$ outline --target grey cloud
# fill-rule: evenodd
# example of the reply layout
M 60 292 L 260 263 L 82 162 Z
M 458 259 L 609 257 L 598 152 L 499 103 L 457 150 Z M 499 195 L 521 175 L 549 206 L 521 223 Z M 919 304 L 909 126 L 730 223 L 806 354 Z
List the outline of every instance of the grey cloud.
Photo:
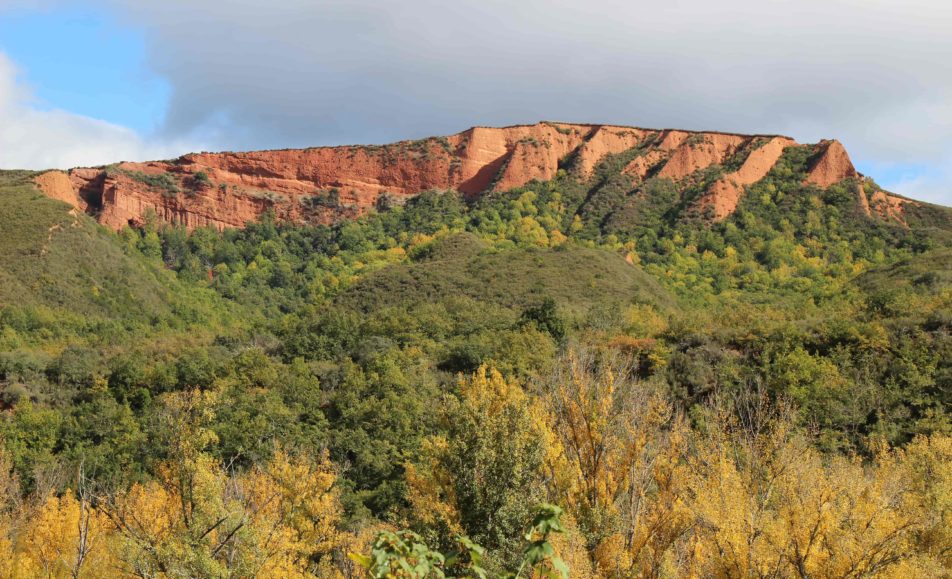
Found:
M 942 165 L 952 153 L 952 4 L 939 0 L 671 0 L 664 2 L 597 0 L 584 1 L 500 0 L 230 0 L 100 0 L 147 33 L 153 68 L 168 79 L 174 89 L 164 126 L 165 138 L 201 138 L 229 149 L 381 142 L 457 131 L 475 124 L 507 124 L 549 119 L 758 132 L 783 132 L 805 141 L 835 136 L 868 165 L 893 163 Z M 952 195 L 932 192 L 929 197 L 952 205 Z M 952 180 L 932 187 L 952 191 Z

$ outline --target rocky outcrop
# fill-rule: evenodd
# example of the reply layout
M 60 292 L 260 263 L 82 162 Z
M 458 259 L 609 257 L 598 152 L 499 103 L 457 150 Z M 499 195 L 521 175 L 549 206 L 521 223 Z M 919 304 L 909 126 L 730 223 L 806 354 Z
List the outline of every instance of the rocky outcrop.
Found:
M 860 210 L 868 217 L 875 217 L 885 221 L 895 222 L 908 227 L 905 216 L 905 207 L 909 205 L 916 206 L 921 204 L 913 200 L 890 194 L 873 185 L 872 193 L 867 195 L 866 183 L 856 183 L 856 194 Z
M 36 184 L 49 196 L 71 204 L 112 228 L 141 224 L 150 217 L 187 226 L 240 227 L 269 211 L 284 220 L 325 223 L 356 217 L 381 204 L 397 203 L 430 189 L 454 189 L 470 197 L 554 178 L 560 169 L 572 170 L 581 180 L 592 177 L 595 167 L 609 155 L 628 153 L 632 159 L 623 171 L 638 181 L 655 176 L 679 182 L 712 165 L 720 165 L 749 152 L 742 166 L 713 185 L 699 203 L 712 207 L 716 220 L 728 216 L 736 207 L 745 187 L 764 177 L 788 145 L 796 144 L 787 137 L 644 129 L 631 127 L 543 122 L 502 128 L 475 127 L 454 135 L 378 146 L 351 146 L 285 150 L 188 154 L 170 162 L 120 163 L 106 167 L 47 172 L 36 178 Z M 856 174 L 842 145 L 835 141 L 821 142 L 806 181 L 823 187 Z
M 71 180 L 67 173 L 59 171 L 50 171 L 35 177 L 35 182 L 39 189 L 43 191 L 48 197 L 62 201 L 81 209 L 86 210 L 82 200 L 78 194 L 78 189 Z
M 817 152 L 812 160 L 806 179 L 806 183 L 814 184 L 824 188 L 839 182 L 846 178 L 857 177 L 858 173 L 855 169 L 848 154 L 842 144 L 836 140 L 823 140 L 817 146 Z
M 582 176 L 587 177 L 591 175 L 596 164 L 607 155 L 620 153 L 641 145 L 647 138 L 657 133 L 640 129 L 602 126 L 595 130 L 591 136 L 579 149 L 577 159 L 577 166 Z
M 736 135 L 716 134 L 701 134 L 693 135 L 683 140 L 672 153 L 668 161 L 660 171 L 658 177 L 671 179 L 677 181 L 686 177 L 698 170 L 706 168 L 712 165 L 722 163 L 753 138 Z
M 881 190 L 876 190 L 870 197 L 869 204 L 872 212 L 875 212 L 881 219 L 889 221 L 895 221 L 906 225 L 904 210 L 906 204 L 915 204 L 915 202 L 897 196 L 891 195 Z
M 560 125 L 541 123 L 536 125 L 515 127 L 503 129 L 482 129 L 486 131 L 491 131 L 490 138 L 507 149 L 502 168 L 492 189 L 504 190 L 523 185 L 534 179 L 543 181 L 552 179 L 558 170 L 560 161 L 580 147 L 597 128 L 592 126 Z M 465 193 L 479 193 L 471 187 L 461 190 Z
M 768 174 L 782 154 L 785 148 L 796 144 L 794 140 L 784 137 L 773 137 L 765 142 L 757 144 L 737 170 L 724 176 L 715 182 L 699 200 L 698 204 L 704 213 L 710 207 L 711 217 L 716 221 L 721 220 L 733 214 L 744 192 L 744 188 L 761 180 Z
M 659 149 L 653 149 L 635 157 L 623 170 L 623 173 L 627 174 L 633 177 L 637 180 L 643 180 L 658 167 L 668 158 L 668 153 Z

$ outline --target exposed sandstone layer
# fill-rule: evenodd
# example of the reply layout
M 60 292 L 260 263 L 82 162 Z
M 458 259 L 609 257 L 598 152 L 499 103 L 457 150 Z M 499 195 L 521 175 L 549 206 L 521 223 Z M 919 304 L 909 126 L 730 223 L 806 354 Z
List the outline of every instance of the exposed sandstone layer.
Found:
M 890 194 L 880 189 L 874 190 L 871 195 L 867 195 L 866 189 L 862 183 L 856 183 L 856 194 L 861 211 L 868 217 L 877 217 L 882 220 L 896 222 L 908 227 L 905 216 L 905 205 L 915 206 L 920 204 L 916 201 Z
M 885 191 L 877 190 L 870 197 L 869 203 L 872 212 L 876 212 L 880 218 L 886 220 L 897 221 L 905 225 L 904 208 L 905 204 L 915 204 L 914 201 L 887 194 Z
M 715 182 L 699 200 L 698 204 L 702 209 L 711 208 L 713 219 L 717 221 L 726 218 L 734 212 L 744 192 L 744 187 L 758 182 L 768 174 L 782 154 L 785 148 L 796 144 L 794 140 L 784 137 L 773 137 L 750 152 L 738 170 L 724 176 Z
M 744 145 L 750 142 L 753 137 L 745 137 L 737 135 L 713 134 L 699 134 L 683 140 L 672 153 L 668 161 L 657 175 L 661 178 L 667 178 L 677 181 L 686 177 L 698 170 L 706 168 L 712 165 L 722 163 L 735 153 Z
M 78 194 L 78 188 L 75 187 L 68 174 L 60 171 L 50 171 L 40 175 L 35 178 L 36 185 L 49 197 L 62 201 L 79 208 L 86 210 Z
M 612 127 L 599 127 L 583 145 L 579 148 L 577 162 L 580 173 L 585 177 L 590 176 L 595 166 L 605 155 L 621 153 L 640 145 L 649 137 L 654 136 L 655 132 L 641 129 Z
M 639 180 L 643 180 L 650 173 L 660 166 L 662 162 L 667 160 L 667 153 L 658 149 L 654 149 L 636 157 L 623 169 L 623 173 L 627 174 Z
M 632 159 L 623 170 L 637 181 L 656 176 L 679 182 L 712 165 L 720 165 L 749 152 L 744 164 L 711 187 L 699 203 L 714 207 L 714 217 L 720 220 L 734 211 L 745 187 L 764 177 L 788 145 L 796 144 L 787 137 L 643 129 L 630 127 L 545 122 L 501 128 L 475 127 L 454 135 L 378 146 L 351 146 L 235 153 L 194 153 L 172 161 L 122 163 L 101 168 L 76 168 L 67 173 L 54 171 L 38 176 L 35 183 L 49 196 L 71 204 L 112 228 L 141 224 L 152 215 L 161 220 L 186 226 L 239 227 L 269 211 L 286 220 L 328 223 L 357 216 L 382 203 L 397 203 L 430 189 L 455 189 L 470 197 L 554 178 L 560 169 L 569 169 L 584 180 L 592 176 L 596 165 L 608 155 L 630 152 Z M 823 141 L 811 166 L 807 181 L 824 187 L 857 174 L 841 144 L 835 141 Z
M 818 151 L 810 166 L 806 181 L 824 188 L 834 184 L 846 178 L 858 176 L 849 156 L 842 144 L 836 140 L 823 140 L 818 145 Z

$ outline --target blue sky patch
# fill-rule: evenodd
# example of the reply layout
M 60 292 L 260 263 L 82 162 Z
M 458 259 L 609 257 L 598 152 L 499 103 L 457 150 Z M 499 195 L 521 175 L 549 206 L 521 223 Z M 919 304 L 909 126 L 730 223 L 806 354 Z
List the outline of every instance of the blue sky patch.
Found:
M 162 120 L 171 89 L 164 80 L 152 73 L 147 65 L 147 50 L 142 33 L 109 15 L 91 8 L 72 7 L 46 11 L 17 10 L 5 12 L 0 20 L 0 49 L 19 67 L 19 80 L 30 88 L 36 100 L 33 104 L 38 109 L 62 109 L 129 127 L 144 133 L 152 132 Z

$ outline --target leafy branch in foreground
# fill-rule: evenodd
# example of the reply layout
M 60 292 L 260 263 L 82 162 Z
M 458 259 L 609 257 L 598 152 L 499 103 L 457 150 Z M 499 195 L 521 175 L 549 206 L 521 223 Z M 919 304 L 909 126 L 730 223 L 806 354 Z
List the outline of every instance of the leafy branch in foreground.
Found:
M 517 572 L 510 579 L 517 579 L 523 576 L 523 572 L 527 569 L 534 571 L 529 576 L 535 576 L 566 579 L 569 575 L 568 567 L 556 553 L 552 545 L 548 540 L 550 533 L 563 533 L 564 529 L 560 520 L 562 509 L 556 505 L 548 504 L 541 504 L 539 508 L 532 527 L 525 537 L 528 544 L 524 552 L 524 559 Z
M 457 550 L 448 556 L 429 548 L 418 534 L 408 530 L 396 531 L 386 531 L 379 533 L 368 555 L 349 553 L 349 558 L 366 570 L 366 575 L 375 579 L 416 578 L 469 578 L 486 579 L 488 573 L 481 565 L 486 550 L 465 536 L 456 536 Z M 525 577 L 541 577 L 555 579 L 567 579 L 569 575 L 568 567 L 557 554 L 549 539 L 551 533 L 563 533 L 564 529 L 560 521 L 562 509 L 556 505 L 540 504 L 531 528 L 524 537 L 527 542 L 521 563 L 516 571 L 505 575 L 510 579 L 519 579 Z

